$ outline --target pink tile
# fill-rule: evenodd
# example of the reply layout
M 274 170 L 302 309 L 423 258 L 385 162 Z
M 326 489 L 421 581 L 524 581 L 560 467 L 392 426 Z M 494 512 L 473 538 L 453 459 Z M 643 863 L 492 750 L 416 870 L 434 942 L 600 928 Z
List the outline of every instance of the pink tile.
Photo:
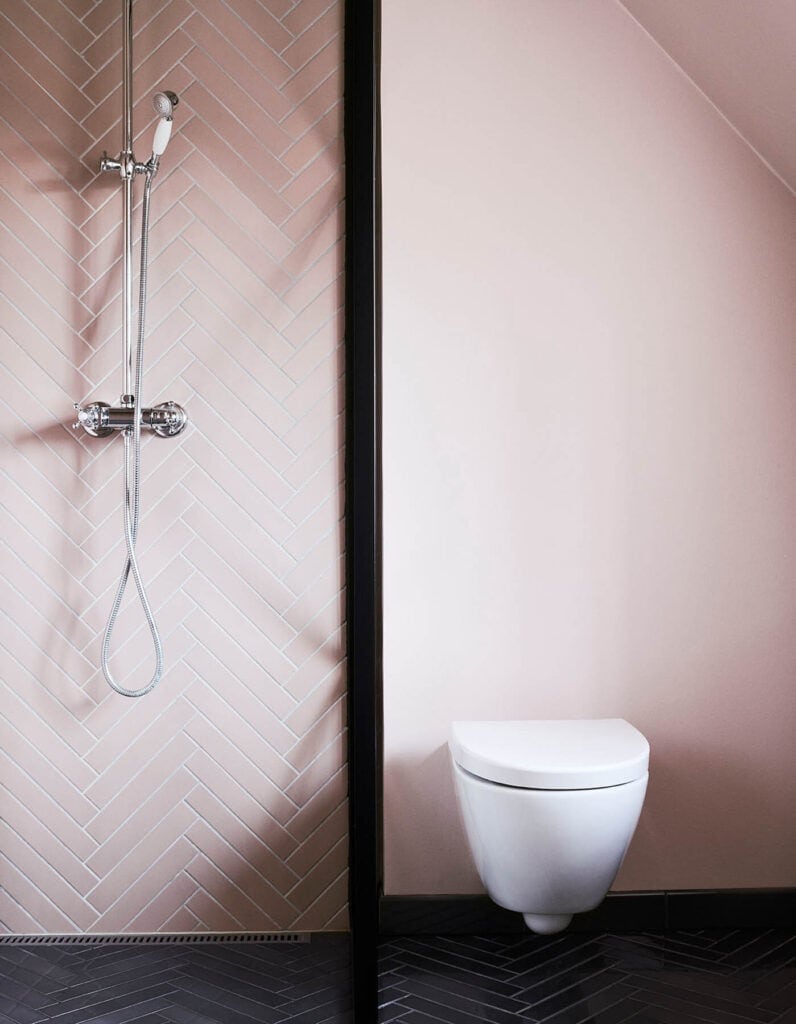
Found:
M 189 36 L 223 67 L 233 68 L 244 62 L 259 72 L 260 82 L 253 92 L 259 103 L 271 111 L 281 111 L 284 101 L 277 87 L 289 77 L 292 69 L 258 35 L 236 17 L 229 17 L 228 8 L 219 0 L 205 0 L 201 12 L 204 17 L 195 15 L 185 28 Z
M 9 829 L 40 855 L 71 887 L 78 895 L 83 896 L 96 882 L 96 877 L 93 872 L 85 867 L 82 861 L 61 839 L 58 834 L 58 822 L 51 822 L 47 828 L 19 801 L 8 792 L 4 792 L 4 812 L 3 819 Z
M 163 748 L 171 736 L 179 734 L 194 715 L 191 708 L 182 698 L 173 703 L 145 730 L 139 735 L 130 738 L 130 745 L 124 750 L 120 751 L 116 759 L 102 772 L 94 783 L 86 789 L 86 796 L 100 806 L 104 806 L 117 794 L 119 778 L 134 778 L 142 763 L 146 763 L 152 751 L 157 751 Z
M 343 104 L 339 99 L 320 114 L 314 122 L 306 119 L 301 126 L 295 142 L 280 157 L 281 161 L 294 172 L 298 172 L 312 161 L 318 153 L 343 132 Z
M 9 825 L 20 813 L 33 818 L 38 824 L 46 828 L 79 860 L 90 856 L 96 848 L 96 844 L 69 813 L 7 757 L 0 755 L 0 785 L 5 788 L 3 794 L 9 803 Z M 16 811 L 11 805 L 15 801 L 19 806 Z
M 2 47 L 25 69 L 30 76 L 52 96 L 57 97 L 58 102 L 75 120 L 80 121 L 89 105 L 85 95 L 75 83 L 89 76 L 90 68 L 80 55 L 68 46 L 58 45 L 60 40 L 41 19 L 32 14 L 22 5 L 16 9 L 13 20 L 0 10 L 0 30 L 3 40 Z M 47 42 L 53 43 L 62 63 L 56 62 L 56 55 L 47 49 Z
M 196 468 L 190 472 L 185 482 L 194 492 L 202 494 L 202 501 L 213 514 L 254 552 L 254 557 L 260 559 L 281 578 L 295 566 L 295 562 L 261 525 L 261 521 L 269 510 L 266 503 L 253 488 L 246 487 L 237 492 L 224 486 L 224 477 L 219 482 L 197 467 L 201 465 L 213 466 L 213 458 L 209 461 L 202 459 Z M 212 448 L 199 444 L 194 450 L 200 453 L 214 454 Z M 240 499 L 250 493 L 254 500 L 248 504 Z M 283 522 L 283 517 L 277 517 L 277 522 Z
M 292 347 L 285 339 L 270 323 L 260 310 L 233 289 L 226 288 L 224 280 L 203 260 L 197 256 L 188 262 L 183 271 L 186 278 L 198 289 L 202 289 L 212 300 L 217 307 L 240 331 L 250 338 L 263 354 L 272 360 L 278 365 L 292 353 Z
M 42 924 L 24 910 L 22 906 L 5 891 L 0 890 L 0 934 L 40 934 L 45 930 Z
M 333 673 L 306 694 L 301 702 L 285 719 L 285 725 L 297 736 L 301 736 L 316 722 L 324 715 L 327 710 L 335 705 L 345 692 L 345 677 L 338 673 Z
M 343 343 L 338 334 L 339 326 L 337 318 L 333 315 L 308 339 L 286 366 L 289 372 L 295 377 L 296 387 L 290 398 L 297 420 L 301 416 L 317 397 L 325 394 L 336 384 L 343 354 Z M 342 436 L 340 436 L 338 446 L 342 448 Z M 314 445 L 315 440 L 308 443 Z
M 250 32 L 265 42 L 269 48 L 278 54 L 282 52 L 292 41 L 292 36 L 272 15 L 267 7 L 258 0 L 228 0 L 228 5 L 245 25 Z
M 195 786 L 195 780 L 184 768 L 180 768 L 159 787 L 136 807 L 118 829 L 110 836 L 87 862 L 87 866 L 101 878 L 105 878 L 115 865 L 145 837 L 166 817 L 171 810 L 179 806 Z
M 347 869 L 348 846 L 347 835 L 339 839 L 337 843 L 330 849 L 324 855 L 313 867 L 309 869 L 302 879 L 289 893 L 289 899 L 304 911 L 312 905 L 331 884 L 345 873 Z
M 35 220 L 27 210 L 12 202 L 5 201 L 0 206 L 0 219 L 12 235 L 24 242 L 23 246 L 8 251 L 20 252 L 22 248 L 30 253 L 26 258 L 32 264 L 45 264 L 47 272 L 52 276 L 54 289 L 63 287 L 74 293 L 81 293 L 88 283 L 86 275 L 75 262 L 75 252 L 53 247 L 54 236 Z M 6 242 L 12 242 L 10 236 Z M 54 217 L 57 225 L 59 219 Z M 84 315 L 81 311 L 79 319 Z
M 315 794 L 339 769 L 345 763 L 346 751 L 346 740 L 345 729 L 334 735 L 326 748 L 321 751 L 301 773 L 297 779 L 285 790 L 286 794 L 300 806 L 304 806 Z
M 343 12 L 341 6 L 333 3 L 327 11 L 305 29 L 300 36 L 284 50 L 282 55 L 285 61 L 294 69 L 299 69 L 307 63 L 325 46 L 336 38 L 343 30 Z
M 329 76 L 337 73 L 341 65 L 342 47 L 342 36 L 336 35 L 326 40 L 305 65 L 288 80 L 282 88 L 284 95 L 296 106 L 305 102 L 310 95 L 316 92 Z
M 135 882 L 116 901 L 108 910 L 98 917 L 90 930 L 100 932 L 116 932 L 127 928 L 130 921 L 160 893 L 169 885 L 178 885 L 182 872 L 193 856 L 193 848 L 184 838 L 180 838 L 154 862 L 148 862 Z
M 102 879 L 87 895 L 88 902 L 100 913 L 106 912 L 119 896 L 135 883 L 163 850 L 171 847 L 186 832 L 193 820 L 193 812 L 183 803 L 178 803 L 135 843 L 117 863 L 104 875 Z
M 330 930 L 332 926 L 331 922 L 345 918 L 347 904 L 348 880 L 348 872 L 344 871 L 295 921 L 295 926 L 312 930 Z
M 325 709 L 315 722 L 307 726 L 292 748 L 285 755 L 285 759 L 297 770 L 303 773 L 315 759 L 320 751 L 326 750 L 329 745 L 334 743 L 346 727 L 346 707 L 342 694 L 335 703 Z M 343 755 L 339 763 L 345 759 Z
M 36 880 L 41 876 L 34 865 L 31 871 L 35 878 L 31 880 L 13 860 L 0 850 L 0 872 L 3 878 L 3 888 L 6 894 L 18 904 L 25 908 L 29 916 L 38 923 L 39 927 L 33 931 L 64 933 L 81 932 L 86 926 L 85 921 L 90 924 L 91 912 L 71 905 L 72 901 L 67 899 L 68 910 L 74 910 L 78 920 L 74 920 L 58 903 L 59 898 L 63 899 L 63 889 L 57 886 L 52 899 Z M 28 865 L 27 860 L 23 860 L 24 866 Z
M 14 194 L 26 202 L 30 195 L 39 206 L 50 204 L 62 217 L 77 228 L 92 211 L 91 205 L 82 198 L 73 183 L 68 184 L 61 171 L 56 172 L 59 183 L 67 187 L 57 189 L 47 188 L 46 183 L 52 180 L 52 169 L 32 143 L 39 143 L 39 138 L 28 139 L 23 135 L 14 133 L 6 136 L 5 151 L 0 157 L 2 163 L 4 187 L 13 187 Z M 19 101 L 5 86 L 0 86 L 0 108 L 6 109 Z M 62 169 L 71 167 L 75 155 L 59 148 L 65 162 L 60 165 Z M 75 247 L 80 256 L 83 242 L 77 231 L 75 237 Z
M 251 848 L 246 846 L 238 849 L 201 820 L 195 823 L 188 833 L 188 838 L 202 854 L 241 889 L 254 904 L 268 915 L 271 919 L 289 921 L 295 912 L 295 907 L 284 898 L 265 872 L 257 869 L 261 866 L 247 857 L 247 853 L 251 854 Z M 282 885 L 290 888 L 289 879 L 281 878 Z
M 88 742 L 82 730 L 71 730 L 65 735 L 54 729 L 52 721 L 47 720 L 53 711 L 41 701 L 29 703 L 30 696 L 27 686 L 20 685 L 18 690 L 8 687 L 5 693 L 3 714 L 18 737 L 22 737 L 52 765 L 57 765 L 64 782 L 70 781 L 79 793 L 94 779 L 95 773 L 80 754 L 85 752 Z M 80 753 L 68 741 L 73 738 L 73 732 L 83 741 L 79 744 Z
M 27 0 L 28 6 L 38 14 L 38 18 L 23 22 L 24 31 L 29 26 L 31 39 L 41 39 L 49 45 L 50 41 L 62 40 L 70 50 L 80 52 L 91 42 L 92 32 L 80 21 L 89 6 L 84 0 L 72 0 L 65 4 L 61 3 L 53 5 L 49 0 Z
M 342 838 L 347 837 L 349 824 L 347 803 L 342 803 L 331 811 L 328 815 L 304 841 L 288 859 L 287 864 L 295 870 L 302 879 L 319 862 L 330 848 Z
M 228 740 L 219 727 L 202 716 L 197 716 L 191 723 L 186 731 L 204 753 L 195 755 L 189 766 L 206 783 L 209 752 L 212 751 L 213 763 L 222 768 L 224 773 L 219 784 L 229 789 L 236 787 L 244 790 L 281 826 L 274 830 L 274 840 L 267 843 L 278 853 L 292 846 L 292 842 L 280 827 L 295 814 L 297 805 L 284 794 L 285 780 L 291 776 L 295 777 L 295 770 L 283 761 L 273 783 L 238 745 L 237 740 Z M 257 760 L 264 761 L 275 759 L 261 755 Z M 225 714 L 222 720 L 229 721 Z M 212 792 L 218 792 L 211 786 Z
M 295 487 L 297 491 L 328 463 L 339 463 L 344 467 L 344 424 L 340 415 L 327 424 L 322 432 L 307 444 L 288 469 L 282 475 Z
M 333 810 L 346 800 L 348 785 L 346 769 L 341 767 L 324 783 L 313 794 L 289 824 L 289 831 L 299 842 L 303 842 L 317 829 Z
M 190 89 L 192 109 L 204 120 L 214 121 L 225 116 L 225 111 L 234 111 L 236 116 L 270 153 L 278 157 L 294 140 L 279 127 L 278 120 L 292 109 L 292 104 L 263 76 L 263 69 L 256 68 L 245 60 L 200 18 L 192 22 L 193 38 L 200 44 L 184 60 L 185 65 L 195 77 L 196 82 Z M 276 162 L 266 169 L 275 183 L 284 178 L 287 173 L 282 165 Z
M 341 531 L 337 533 L 331 532 L 318 542 L 304 558 L 298 561 L 294 569 L 284 578 L 286 582 L 297 595 L 304 593 L 313 583 L 333 565 L 337 562 L 344 549 L 344 540 Z
M 204 615 L 210 618 L 244 649 L 249 652 L 264 669 L 278 682 L 284 684 L 292 675 L 293 666 L 280 652 L 270 639 L 260 630 L 259 625 L 252 620 L 243 617 L 234 603 L 228 599 L 198 573 L 191 579 L 190 596 Z
M 287 858 L 297 845 L 296 841 L 252 794 L 225 770 L 220 768 L 203 750 L 197 750 L 187 766 L 198 780 L 225 806 L 246 824 L 277 857 L 283 860 Z M 261 787 L 252 784 L 253 789 L 259 792 Z
M 293 243 L 279 228 L 267 213 L 238 181 L 222 173 L 201 149 L 195 151 L 183 161 L 182 167 L 197 183 L 186 201 L 188 208 L 198 214 L 207 197 L 224 195 L 224 208 L 235 220 L 256 237 L 273 259 L 281 261 L 292 251 Z
M 219 239 L 224 245 L 250 268 L 256 268 L 257 277 L 268 282 L 270 289 L 279 295 L 291 284 L 292 278 L 283 269 L 279 262 L 271 256 L 260 240 L 251 234 L 246 223 L 241 224 L 236 219 L 220 208 L 211 196 L 194 188 L 187 198 L 189 208 L 209 231 Z
M 201 290 L 195 289 L 181 304 L 186 314 L 191 315 L 225 352 L 225 361 L 242 366 L 255 381 L 261 382 L 268 395 L 279 401 L 293 388 L 293 383 L 273 360 L 266 355 L 251 336 L 242 332 Z M 289 354 L 290 348 L 285 345 L 285 354 Z
M 333 485 L 332 489 L 323 488 L 324 494 L 320 501 L 313 504 L 310 514 L 297 526 L 295 530 L 285 541 L 284 547 L 300 562 L 309 555 L 316 545 L 328 537 L 330 533 L 337 533 L 335 521 L 342 522 L 344 494 Z M 334 514 L 333 509 L 337 509 L 337 515 Z
M 194 749 L 194 745 L 184 734 L 179 734 L 153 755 L 127 783 L 120 782 L 114 796 L 106 803 L 87 827 L 87 831 L 97 843 L 104 843 L 129 817 L 131 807 L 137 807 L 168 777 L 186 761 Z M 117 703 L 126 699 L 112 694 L 108 699 L 108 703 Z
M 219 407 L 237 405 L 235 428 L 249 440 L 274 468 L 281 471 L 293 458 L 292 452 L 280 441 L 281 431 L 292 426 L 295 420 L 280 404 L 271 398 L 262 382 L 258 381 L 226 356 L 226 352 L 213 342 L 204 331 L 195 327 L 184 339 L 184 344 L 197 359 L 186 371 L 185 379 L 204 399 L 213 398 Z
M 296 665 L 300 666 L 316 652 L 320 638 L 332 635 L 339 626 L 341 617 L 342 603 L 338 595 L 334 595 L 327 605 L 317 612 L 296 637 L 284 650 L 285 655 L 291 659 Z
M 211 899 L 236 921 L 243 930 L 253 931 L 279 929 L 280 916 L 270 916 L 259 906 L 237 885 L 235 881 L 220 870 L 207 858 L 201 854 L 192 861 L 190 868 L 190 875 Z M 187 905 L 199 915 L 201 903 L 194 897 Z M 282 917 L 283 922 L 289 920 L 293 915 L 291 907 L 290 916 Z M 281 908 L 277 905 L 275 913 Z
M 252 620 L 257 622 L 275 644 L 281 648 L 294 639 L 295 632 L 262 598 L 255 589 L 249 586 L 245 575 L 241 576 L 222 559 L 202 540 L 196 539 L 185 550 L 184 555 L 195 571 L 235 602 L 238 608 Z
M 296 705 L 295 700 L 277 683 L 269 677 L 251 654 L 238 645 L 209 617 L 198 611 L 186 620 L 186 627 L 198 641 L 190 657 L 190 662 L 200 677 L 210 686 L 224 686 L 231 675 L 255 695 L 276 716 L 290 712 Z M 199 644 L 199 638 L 203 640 L 203 644 Z
M 186 906 L 190 913 L 199 921 L 201 926 L 198 930 L 213 932 L 238 932 L 246 930 L 245 926 L 222 905 L 195 882 L 197 890 L 188 902 Z M 198 854 L 195 861 L 197 871 L 202 858 Z M 226 903 L 224 895 L 220 892 L 219 897 Z M 193 861 L 189 871 L 194 869 Z
M 223 521 L 205 508 L 203 503 L 197 501 L 184 515 L 183 520 L 200 536 L 204 551 L 211 550 L 216 558 L 220 558 L 280 616 L 294 604 L 295 596 L 275 575 L 273 567 L 268 565 L 245 543 L 246 535 L 240 535 Z M 193 564 L 198 566 L 198 555 Z
M 130 922 L 127 930 L 131 932 L 146 933 L 162 931 L 191 931 L 191 925 L 180 925 L 179 921 L 196 923 L 196 917 L 185 910 L 185 905 L 197 891 L 198 887 L 188 873 L 182 873 L 175 879 L 168 879 L 163 888 L 154 896 L 141 913 L 137 914 Z
M 333 0 L 304 0 L 295 6 L 282 20 L 286 29 L 295 36 L 299 36 L 310 29 L 313 24 L 329 9 L 337 6 Z
M 290 175 L 286 168 L 275 182 L 239 159 L 238 152 L 253 148 L 266 165 L 272 167 L 278 163 L 264 148 L 252 142 L 249 134 L 243 126 L 233 124 L 230 118 L 212 127 L 199 118 L 194 118 L 184 129 L 184 136 L 208 159 L 215 162 L 218 171 L 279 225 L 290 215 L 292 209 L 278 196 L 278 189 Z
M 297 771 L 283 755 L 285 746 L 293 750 L 288 730 L 276 719 L 262 714 L 252 694 L 239 687 L 234 701 L 228 698 L 226 687 L 217 689 L 201 681 L 193 685 L 187 695 L 189 701 L 236 749 L 229 754 L 237 759 L 238 753 L 242 754 L 262 772 L 265 778 L 264 789 L 268 789 L 273 784 L 280 793 L 296 778 Z M 289 801 L 278 801 L 276 806 L 270 796 L 268 807 L 281 822 L 295 813 L 295 806 Z M 260 728 L 255 728 L 249 721 L 249 714 L 257 716 Z M 200 743 L 199 732 L 195 734 L 191 725 L 187 731 Z M 206 743 L 209 733 L 203 730 L 200 734 Z M 273 810 L 278 805 L 281 809 L 278 813 Z M 275 743 L 269 742 L 272 734 Z
M 159 927 L 154 929 L 155 930 L 167 933 L 189 933 L 201 927 L 198 919 L 186 906 L 182 906 Z M 198 891 L 194 882 L 194 891 Z
M 344 234 L 344 204 L 341 202 L 307 234 L 303 240 L 295 246 L 289 256 L 284 259 L 282 265 L 293 278 L 297 279 L 337 242 L 342 241 Z
M 21 135 L 30 138 L 33 148 L 44 160 L 60 162 L 62 155 L 68 158 L 61 165 L 67 175 L 73 175 L 75 168 L 75 153 L 83 152 L 91 141 L 91 137 L 80 125 L 74 115 L 80 111 L 70 112 L 52 98 L 45 86 L 50 85 L 49 74 L 44 84 L 39 84 L 32 70 L 14 60 L 5 59 L 0 65 L 0 81 L 20 101 L 24 98 L 25 105 L 6 108 L 15 116 L 30 117 L 29 112 L 36 116 L 38 122 L 33 129 L 25 130 L 24 125 Z M 59 77 L 58 71 L 53 64 L 51 74 L 54 79 Z M 82 178 L 73 178 L 73 182 L 82 184 Z M 25 60 L 24 54 L 19 54 L 20 62 Z
M 248 861 L 257 867 L 281 893 L 288 891 L 296 882 L 300 876 L 286 861 L 276 856 L 255 832 L 250 828 L 217 799 L 206 787 L 197 786 L 186 800 L 197 814 L 199 820 L 207 823 L 217 836 L 222 837 Z M 291 854 L 289 860 L 296 854 Z
M 330 70 L 331 64 L 329 53 L 325 52 L 316 58 L 300 73 L 301 77 L 294 87 L 294 94 L 298 96 L 297 106 L 280 124 L 295 140 L 299 138 L 311 127 L 318 123 L 321 119 L 340 99 L 341 77 L 341 69 Z M 303 96 L 305 90 L 314 86 L 313 90 Z M 327 77 L 321 77 L 329 70 Z
M 227 287 L 233 289 L 253 303 L 277 330 L 281 330 L 292 318 L 293 312 L 278 296 L 270 285 L 268 278 L 256 264 L 249 266 L 245 261 L 244 255 L 238 256 L 224 242 L 197 219 L 183 231 L 182 237 L 202 259 L 210 262 Z M 277 275 L 277 286 L 281 286 L 284 276 L 280 271 Z

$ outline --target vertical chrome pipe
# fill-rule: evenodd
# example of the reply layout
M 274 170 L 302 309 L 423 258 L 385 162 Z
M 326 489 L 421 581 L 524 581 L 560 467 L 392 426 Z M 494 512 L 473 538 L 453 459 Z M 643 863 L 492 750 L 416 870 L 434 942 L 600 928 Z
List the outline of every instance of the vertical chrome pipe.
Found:
M 133 172 L 132 87 L 133 0 L 122 0 L 123 42 L 122 48 L 123 66 L 123 136 L 121 157 L 123 186 L 123 320 L 122 343 L 123 347 L 122 362 L 124 379 L 123 386 L 123 396 L 131 396 L 133 389 L 133 249 L 132 230 Z M 122 400 L 129 401 L 129 397 Z

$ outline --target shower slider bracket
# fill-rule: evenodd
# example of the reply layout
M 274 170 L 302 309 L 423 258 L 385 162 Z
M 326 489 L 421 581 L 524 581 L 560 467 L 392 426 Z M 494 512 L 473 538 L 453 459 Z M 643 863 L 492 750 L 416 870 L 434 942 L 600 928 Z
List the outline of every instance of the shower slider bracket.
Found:
M 100 172 L 117 172 L 122 179 L 132 178 L 134 174 L 143 174 L 149 171 L 155 174 L 158 165 L 150 159 L 147 163 L 136 161 L 132 153 L 120 153 L 117 159 L 110 158 L 105 150 L 98 164 Z
M 72 428 L 76 430 L 82 427 L 91 437 L 106 437 L 117 431 L 132 431 L 134 424 L 135 405 L 125 402 L 118 406 L 111 406 L 107 403 L 97 401 L 82 407 L 79 403 L 73 404 L 78 416 Z M 150 408 L 142 408 L 140 412 L 140 423 L 142 428 L 146 428 L 161 437 L 175 436 L 183 431 L 187 423 L 187 415 L 184 409 L 175 402 L 168 401 Z

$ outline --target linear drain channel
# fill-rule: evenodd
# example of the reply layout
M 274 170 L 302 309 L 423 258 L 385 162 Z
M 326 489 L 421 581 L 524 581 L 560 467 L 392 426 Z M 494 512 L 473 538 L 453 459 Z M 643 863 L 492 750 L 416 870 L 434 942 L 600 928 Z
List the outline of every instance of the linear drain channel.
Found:
M 311 941 L 310 933 L 177 933 L 114 935 L 96 934 L 32 935 L 0 935 L 0 945 L 123 945 L 242 943 L 307 943 Z

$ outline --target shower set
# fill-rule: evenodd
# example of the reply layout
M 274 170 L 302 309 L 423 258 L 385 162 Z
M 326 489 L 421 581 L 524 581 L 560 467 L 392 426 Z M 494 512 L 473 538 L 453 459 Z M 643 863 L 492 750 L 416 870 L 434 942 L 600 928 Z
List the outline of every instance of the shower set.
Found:
M 149 213 L 152 183 L 171 135 L 174 110 L 178 103 L 176 93 L 165 91 L 156 93 L 152 102 L 158 117 L 150 158 L 145 162 L 136 161 L 133 152 L 132 107 L 132 0 L 121 0 L 123 31 L 123 132 L 121 153 L 114 159 L 103 153 L 99 166 L 101 172 L 118 174 L 122 182 L 123 267 L 122 300 L 123 391 L 117 405 L 97 400 L 83 406 L 75 402 L 77 419 L 73 427 L 95 437 L 105 437 L 120 432 L 123 440 L 123 528 L 126 556 L 104 634 L 101 651 L 101 667 L 108 684 L 118 693 L 127 697 L 139 697 L 151 692 L 163 674 L 163 650 L 159 633 L 140 573 L 136 552 L 136 543 L 140 518 L 141 431 L 147 429 L 162 437 L 172 437 L 182 432 L 188 422 L 185 410 L 174 402 L 168 401 L 152 407 L 143 407 L 142 391 L 147 292 Z M 127 688 L 114 679 L 109 666 L 112 635 L 128 582 L 131 576 L 151 635 L 155 657 L 155 667 L 150 680 L 138 689 Z M 141 243 L 135 352 L 135 364 L 133 353 L 133 247 L 132 226 L 133 184 L 137 174 L 144 177 L 141 225 Z

